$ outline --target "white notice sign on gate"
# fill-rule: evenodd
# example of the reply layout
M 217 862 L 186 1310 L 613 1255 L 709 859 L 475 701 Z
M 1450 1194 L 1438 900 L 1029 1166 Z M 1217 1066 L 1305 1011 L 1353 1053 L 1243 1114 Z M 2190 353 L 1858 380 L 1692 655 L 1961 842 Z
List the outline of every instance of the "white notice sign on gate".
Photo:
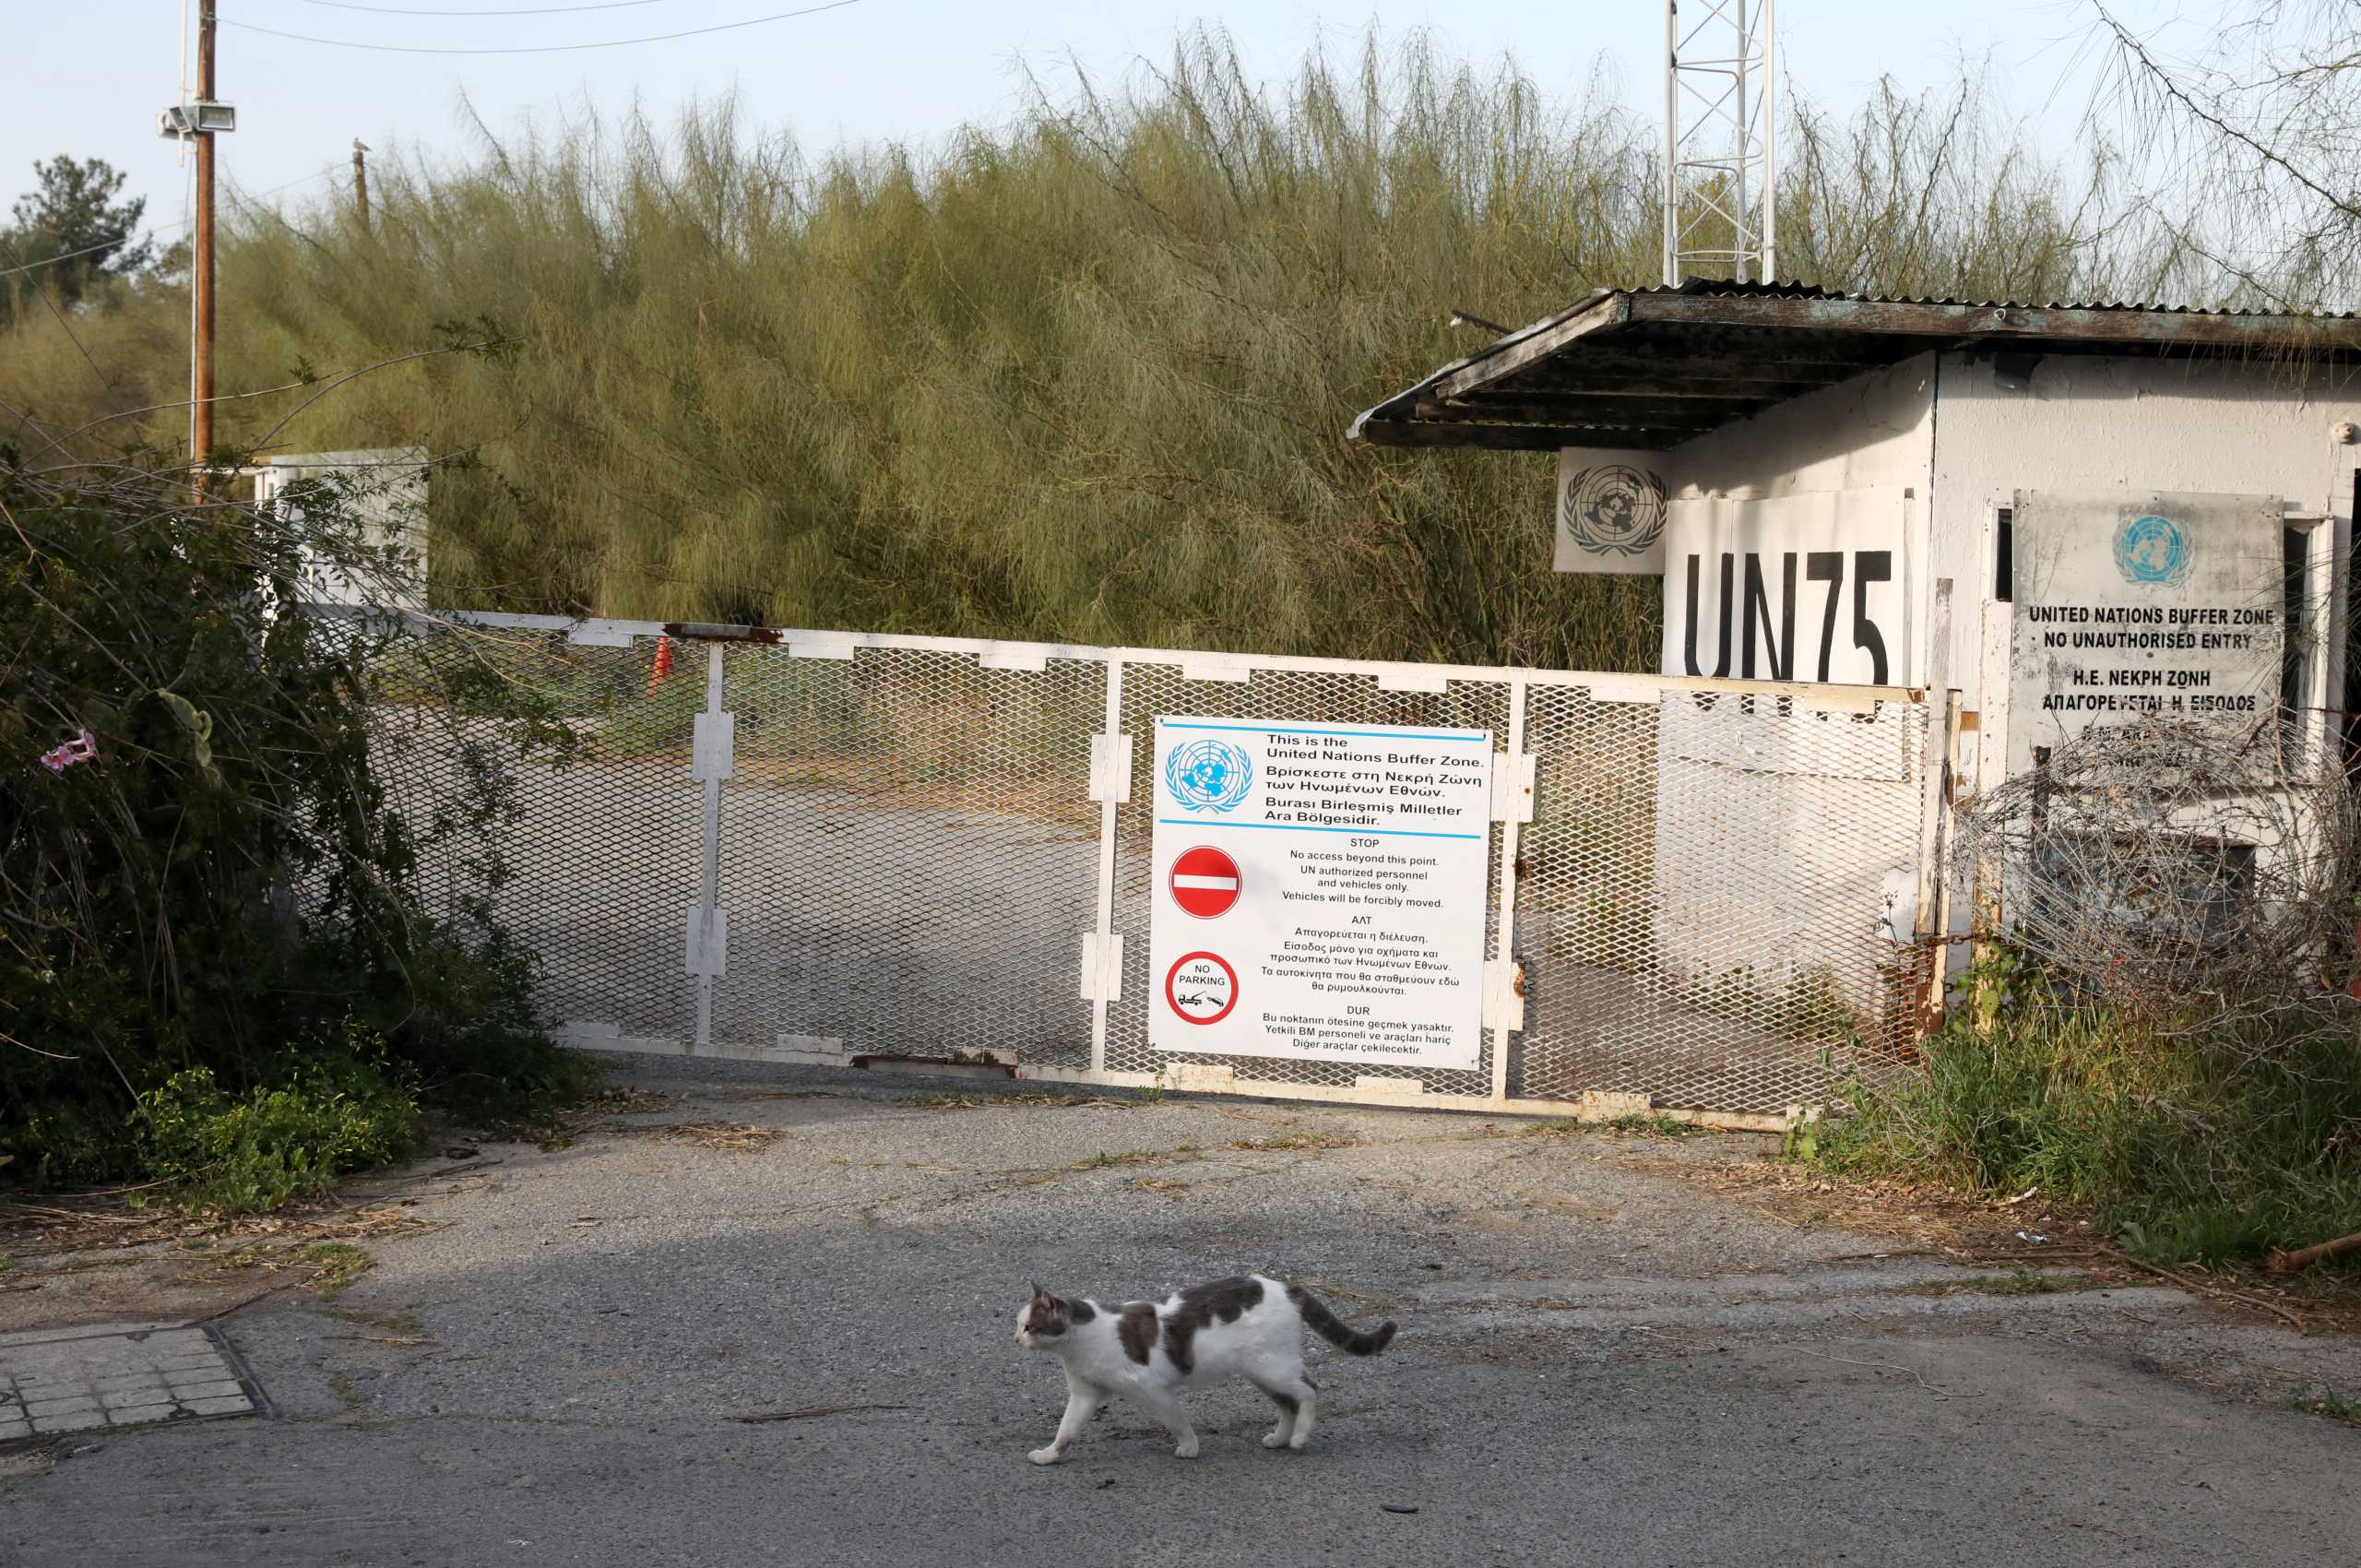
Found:
M 1492 743 L 1489 731 L 1428 728 L 1384 729 L 1169 717 L 1156 719 L 1149 1040 L 1158 1051 L 1469 1070 L 1479 1063 Z

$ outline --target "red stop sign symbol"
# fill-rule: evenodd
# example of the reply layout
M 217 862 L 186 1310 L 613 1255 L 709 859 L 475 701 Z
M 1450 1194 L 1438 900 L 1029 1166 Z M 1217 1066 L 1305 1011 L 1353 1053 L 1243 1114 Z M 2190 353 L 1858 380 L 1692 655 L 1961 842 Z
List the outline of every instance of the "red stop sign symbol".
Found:
M 1228 853 L 1210 847 L 1196 847 L 1184 851 L 1173 863 L 1168 880 L 1174 902 L 1186 913 L 1200 920 L 1221 916 L 1236 904 L 1243 885 L 1237 864 Z

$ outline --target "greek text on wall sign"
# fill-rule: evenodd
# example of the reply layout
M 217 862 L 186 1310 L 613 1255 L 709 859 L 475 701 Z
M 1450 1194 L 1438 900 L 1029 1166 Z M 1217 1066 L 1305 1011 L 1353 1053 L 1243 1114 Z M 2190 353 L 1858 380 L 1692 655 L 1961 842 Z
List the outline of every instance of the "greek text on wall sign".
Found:
M 2011 772 L 2033 766 L 2035 748 L 2054 748 L 2071 738 L 2149 717 L 2220 719 L 2250 725 L 2275 711 L 2284 639 L 2283 506 L 2280 497 L 2166 493 L 2081 496 L 2031 491 L 2016 496 L 2012 532 L 2012 629 L 2008 725 Z
M 1486 731 L 1282 723 L 1180 716 L 1156 719 L 1149 1039 L 1163 1051 L 1370 1063 L 1376 1067 L 1470 1069 L 1479 1062 L 1493 737 Z

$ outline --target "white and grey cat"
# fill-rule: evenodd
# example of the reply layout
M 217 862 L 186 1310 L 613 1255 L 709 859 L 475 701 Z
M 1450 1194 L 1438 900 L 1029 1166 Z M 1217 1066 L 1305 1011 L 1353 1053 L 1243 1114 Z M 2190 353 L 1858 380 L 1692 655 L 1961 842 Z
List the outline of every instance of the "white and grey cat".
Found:
M 1397 1333 L 1391 1320 L 1368 1334 L 1353 1329 L 1303 1289 L 1259 1275 L 1227 1278 L 1185 1289 L 1161 1302 L 1133 1301 L 1110 1309 L 1087 1299 L 1062 1299 L 1034 1284 L 1014 1336 L 1020 1347 L 1055 1351 L 1064 1365 L 1070 1398 L 1052 1442 L 1026 1455 L 1036 1465 L 1055 1463 L 1094 1412 L 1118 1395 L 1127 1397 L 1173 1433 L 1178 1457 L 1195 1458 L 1200 1444 L 1178 1393 L 1240 1373 L 1280 1407 L 1279 1423 L 1263 1439 L 1265 1448 L 1304 1448 L 1313 1428 L 1318 1390 L 1304 1372 L 1300 1334 L 1308 1327 L 1356 1357 L 1378 1354 Z

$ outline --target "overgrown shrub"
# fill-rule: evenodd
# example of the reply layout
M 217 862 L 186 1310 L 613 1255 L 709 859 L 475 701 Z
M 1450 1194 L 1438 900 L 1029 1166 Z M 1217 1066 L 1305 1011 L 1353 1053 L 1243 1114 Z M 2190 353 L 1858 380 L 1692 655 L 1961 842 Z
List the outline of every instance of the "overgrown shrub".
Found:
M 1937 1178 L 1989 1195 L 2013 1195 L 2035 1186 L 2053 1199 L 2091 1206 L 2102 1232 L 2158 1261 L 2237 1262 L 2361 1230 L 2361 1044 L 2348 1028 L 2300 1027 L 2291 1019 L 2183 1029 L 2073 994 L 2001 954 L 1973 980 L 1986 994 L 2008 997 L 1982 1019 L 1964 1009 L 1927 1046 L 1925 1073 L 1846 1091 L 1857 1113 L 1821 1127 L 1816 1157 L 1840 1170 Z M 2292 1032 L 2265 1043 L 2252 1036 L 2263 1028 Z
M 277 1068 L 240 1095 L 225 1089 L 208 1066 L 189 1067 L 141 1096 L 134 1119 L 146 1171 L 172 1182 L 176 1197 L 196 1206 L 243 1214 L 274 1207 L 291 1199 L 324 1191 L 344 1171 L 395 1159 L 407 1150 L 419 1110 L 410 1087 L 385 1057 L 383 1040 L 350 1022 L 341 1038 L 301 1042 L 287 1050 Z
M 577 742 L 540 693 L 480 659 L 433 657 L 433 642 L 406 639 L 407 724 L 449 726 L 463 766 L 433 792 L 405 798 L 386 773 L 386 707 L 371 703 L 373 671 L 405 635 L 388 618 L 339 615 L 294 601 L 304 563 L 323 560 L 392 594 L 403 564 L 370 549 L 333 486 L 303 494 L 300 517 L 192 497 L 185 479 L 126 465 L 56 469 L 0 451 L 0 504 L 10 526 L 0 552 L 0 1145 L 11 1178 L 42 1182 L 125 1176 L 154 1158 L 185 1177 L 211 1139 L 228 1139 L 252 1170 L 223 1201 L 252 1200 L 392 1146 L 393 1105 L 409 1090 L 487 1113 L 516 1110 L 579 1075 L 535 1016 L 531 959 L 489 915 L 489 894 L 503 877 L 496 836 L 516 813 L 502 754 L 565 759 Z M 347 1029 L 383 1045 L 383 1087 L 348 1064 Z M 334 1060 L 335 1105 L 321 1103 L 320 1063 Z M 295 1154 L 305 1127 L 329 1141 Z M 365 1136 L 339 1120 L 362 1105 Z
M 1488 340 L 1454 311 L 1519 327 L 1608 286 L 1660 279 L 1659 134 L 1610 88 L 1464 63 L 1424 36 L 1331 52 L 1266 80 L 1208 30 L 1120 83 L 1050 80 L 1004 121 L 919 146 L 808 149 L 725 101 L 669 123 L 575 113 L 451 161 L 388 155 L 373 163 L 368 218 L 345 199 L 232 207 L 223 222 L 222 430 L 252 443 L 302 399 L 304 367 L 355 368 L 433 347 L 434 324 L 489 315 L 526 338 L 509 356 L 409 359 L 303 411 L 284 436 L 298 450 L 409 444 L 475 458 L 435 481 L 436 604 L 1157 647 L 1645 671 L 1658 663 L 1660 584 L 1651 577 L 1548 572 L 1553 459 L 1548 454 L 1388 452 L 1343 439 L 1355 414 Z M 1971 79 L 1922 98 L 1887 90 L 1843 122 L 1783 91 L 1796 155 L 1782 161 L 1781 258 L 1787 275 L 1838 288 L 1984 299 L 2151 298 L 2186 293 L 2189 255 L 2097 192 L 2104 153 L 2056 166 L 2013 142 Z M 186 295 L 165 288 L 93 307 L 70 339 L 38 307 L 0 341 L 0 401 L 62 433 L 128 403 L 171 404 L 185 374 Z M 151 439 L 178 435 L 177 408 L 155 416 Z

